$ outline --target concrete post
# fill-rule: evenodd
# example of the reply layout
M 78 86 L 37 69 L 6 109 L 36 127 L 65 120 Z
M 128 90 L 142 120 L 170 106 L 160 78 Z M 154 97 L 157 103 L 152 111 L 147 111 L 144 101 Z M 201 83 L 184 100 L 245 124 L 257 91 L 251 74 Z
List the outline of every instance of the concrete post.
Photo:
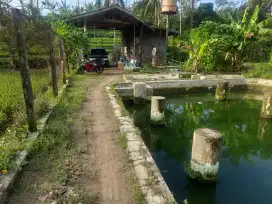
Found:
M 217 85 L 215 96 L 216 99 L 219 100 L 226 100 L 227 96 L 228 82 L 224 81 L 225 82 L 219 82 Z
M 192 151 L 191 165 L 189 175 L 190 177 L 198 179 L 202 181 L 211 182 L 216 181 L 219 167 L 220 147 L 220 142 L 222 135 L 221 133 L 216 130 L 212 129 L 204 128 L 199 128 L 194 131 Z
M 261 116 L 264 118 L 272 118 L 272 92 L 266 92 L 264 95 L 264 96 L 261 112 Z
M 164 114 L 165 98 L 166 97 L 156 96 L 152 96 L 151 103 L 151 122 L 155 124 L 164 124 L 165 120 Z
M 146 99 L 146 84 L 143 82 L 136 82 L 134 83 L 133 84 L 133 100 L 135 104 L 141 104 L 145 103 Z

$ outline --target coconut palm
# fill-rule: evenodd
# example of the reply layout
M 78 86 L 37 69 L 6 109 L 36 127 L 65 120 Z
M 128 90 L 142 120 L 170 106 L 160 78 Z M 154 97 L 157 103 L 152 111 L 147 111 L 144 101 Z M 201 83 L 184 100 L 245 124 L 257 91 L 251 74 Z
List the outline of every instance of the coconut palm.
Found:
M 104 3 L 104 7 L 108 7 L 112 5 L 119 5 L 123 7 L 125 7 L 125 5 L 124 0 L 105 0 Z

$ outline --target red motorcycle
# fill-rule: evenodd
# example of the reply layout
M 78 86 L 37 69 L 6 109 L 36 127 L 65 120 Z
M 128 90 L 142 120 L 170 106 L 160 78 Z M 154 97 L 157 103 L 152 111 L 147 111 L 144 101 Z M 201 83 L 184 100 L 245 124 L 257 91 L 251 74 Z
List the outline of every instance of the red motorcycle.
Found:
M 83 65 L 77 70 L 77 74 L 83 74 L 85 72 L 96 72 L 98 74 L 102 74 L 104 70 L 104 66 L 105 64 L 104 60 L 100 59 L 94 59 L 96 60 L 85 61 Z

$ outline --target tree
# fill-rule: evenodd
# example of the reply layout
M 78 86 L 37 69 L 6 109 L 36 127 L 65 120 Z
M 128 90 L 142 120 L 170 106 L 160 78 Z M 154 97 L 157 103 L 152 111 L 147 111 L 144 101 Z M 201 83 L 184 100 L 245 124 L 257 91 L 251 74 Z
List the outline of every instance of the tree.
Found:
M 198 26 L 202 21 L 207 20 L 214 21 L 218 20 L 218 17 L 216 13 L 213 8 L 213 3 L 201 3 L 198 7 L 195 13 L 194 12 L 195 25 Z
M 245 11 L 242 19 L 240 22 L 236 22 L 232 19 L 231 27 L 232 26 L 233 27 L 236 45 L 229 50 L 231 51 L 227 53 L 226 58 L 230 57 L 232 61 L 232 67 L 240 69 L 239 68 L 246 58 L 245 53 L 245 51 L 250 44 L 255 40 L 259 38 L 258 37 L 272 34 L 272 18 L 269 18 L 263 21 L 259 22 L 258 23 L 258 18 L 260 10 L 260 6 L 258 4 L 251 15 L 249 14 L 250 8 L 251 7 L 247 7 Z
M 21 5 L 22 11 L 33 18 L 37 20 L 41 17 L 41 12 L 44 8 L 44 4 L 39 1 L 41 0 L 19 0 L 19 1 Z
M 112 5 L 119 5 L 123 7 L 125 7 L 125 5 L 124 0 L 104 0 L 104 7 L 108 7 Z
M 83 8 L 84 11 L 86 12 L 90 12 L 96 10 L 97 8 L 96 4 L 95 4 L 92 2 L 85 2 Z
M 159 0 L 144 0 L 136 2 L 133 6 L 133 14 L 138 16 L 144 20 L 145 20 L 160 27 L 166 27 L 162 25 L 162 21 L 166 21 L 165 15 L 161 15 L 161 1 Z M 163 23 L 164 25 L 166 24 L 164 23 Z
M 97 8 L 101 8 L 102 6 L 102 0 L 96 0 L 95 3 L 95 7 Z

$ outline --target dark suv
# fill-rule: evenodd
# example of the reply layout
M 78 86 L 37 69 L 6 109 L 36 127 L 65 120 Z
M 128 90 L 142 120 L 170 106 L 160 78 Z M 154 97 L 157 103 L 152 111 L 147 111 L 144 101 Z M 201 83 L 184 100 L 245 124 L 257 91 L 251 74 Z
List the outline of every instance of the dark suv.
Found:
M 105 63 L 105 67 L 109 67 L 109 59 L 108 57 L 109 53 L 107 53 L 105 49 L 101 48 L 94 48 L 96 49 L 91 49 L 90 58 L 90 60 L 103 59 Z

